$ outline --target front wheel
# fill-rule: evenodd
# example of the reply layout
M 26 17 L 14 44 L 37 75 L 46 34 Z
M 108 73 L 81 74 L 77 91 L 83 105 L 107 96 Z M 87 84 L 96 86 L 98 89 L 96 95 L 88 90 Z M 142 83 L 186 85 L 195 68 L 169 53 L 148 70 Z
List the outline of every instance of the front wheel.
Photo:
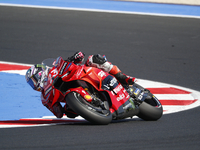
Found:
M 108 109 L 94 106 L 90 103 L 85 100 L 85 99 L 81 97 L 79 93 L 74 92 L 70 92 L 65 98 L 66 102 L 69 106 L 71 109 L 84 118 L 88 121 L 94 124 L 98 124 L 103 125 L 109 124 L 112 120 L 112 115 L 110 111 Z

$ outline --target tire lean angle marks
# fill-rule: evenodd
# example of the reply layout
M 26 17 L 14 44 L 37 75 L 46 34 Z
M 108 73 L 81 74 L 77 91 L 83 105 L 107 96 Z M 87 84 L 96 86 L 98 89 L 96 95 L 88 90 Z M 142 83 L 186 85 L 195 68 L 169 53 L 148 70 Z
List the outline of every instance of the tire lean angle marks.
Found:
M 174 85 L 163 83 L 151 81 L 140 79 L 138 79 L 137 83 L 148 89 L 158 98 L 163 106 L 163 108 L 164 114 L 168 114 L 186 110 L 196 107 L 200 106 L 200 92 L 190 89 Z M 44 116 L 42 117 L 36 116 L 33 118 L 22 119 L 16 120 L 4 120 L 2 121 L 0 117 L 0 128 L 3 127 L 10 127 L 31 126 L 45 125 L 52 124 L 67 124 L 79 122 L 83 122 L 85 121 L 83 118 L 79 117 L 76 119 L 70 119 L 66 117 L 62 119 L 57 119 L 53 116 Z M 4 62 L 0 61 L 0 75 L 1 77 L 1 73 L 21 75 L 24 76 L 26 72 L 26 70 L 32 65 L 16 63 Z M 20 97 L 17 97 L 13 96 L 15 97 L 15 101 L 21 100 L 22 101 Z M 9 88 L 10 92 L 12 93 L 12 88 Z M 2 85 L 3 88 L 7 85 Z M 19 90 L 18 88 L 19 92 L 21 92 L 20 88 Z M 41 94 L 37 93 L 35 93 L 39 95 Z M 24 77 L 24 81 L 26 82 L 25 79 Z M 3 79 L 1 78 L 1 80 L 5 80 Z M 45 106 L 44 109 L 46 109 Z

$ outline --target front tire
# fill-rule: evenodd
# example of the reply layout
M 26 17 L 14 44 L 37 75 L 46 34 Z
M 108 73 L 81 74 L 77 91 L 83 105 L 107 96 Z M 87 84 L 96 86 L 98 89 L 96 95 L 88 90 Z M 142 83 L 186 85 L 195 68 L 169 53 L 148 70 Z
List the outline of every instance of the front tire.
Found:
M 106 109 L 99 108 L 96 107 L 92 105 L 83 98 L 81 97 L 79 93 L 74 92 L 70 92 L 65 98 L 66 102 L 69 106 L 71 109 L 84 118 L 88 121 L 94 124 L 105 125 L 109 124 L 112 120 L 112 115 L 110 111 Z M 96 110 L 100 110 L 102 109 L 102 112 Z

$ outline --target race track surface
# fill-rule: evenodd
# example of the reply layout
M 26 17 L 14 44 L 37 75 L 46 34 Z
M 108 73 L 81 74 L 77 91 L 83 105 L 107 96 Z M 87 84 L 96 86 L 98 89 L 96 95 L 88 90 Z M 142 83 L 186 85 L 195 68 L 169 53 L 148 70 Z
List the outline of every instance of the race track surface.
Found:
M 30 64 L 39 63 L 45 58 L 61 56 L 65 58 L 72 55 L 75 51 L 83 51 L 87 56 L 98 53 L 106 55 L 108 60 L 117 65 L 125 73 L 134 77 L 178 85 L 200 91 L 200 79 L 199 77 L 200 71 L 199 67 L 200 49 L 200 32 L 200 19 L 194 19 L 170 17 L 165 17 L 121 14 L 59 10 L 28 8 L 12 7 L 0 7 L 0 61 L 18 62 Z M 16 128 L 0 129 L 0 149 L 100 149 L 156 149 L 160 150 L 177 149 L 198 149 L 200 145 L 200 108 L 198 107 L 193 109 L 173 114 L 165 115 L 158 121 L 143 121 L 139 119 L 133 119 L 130 121 L 118 121 L 105 126 L 92 125 L 87 123 L 67 125 L 62 125 L 38 127 Z

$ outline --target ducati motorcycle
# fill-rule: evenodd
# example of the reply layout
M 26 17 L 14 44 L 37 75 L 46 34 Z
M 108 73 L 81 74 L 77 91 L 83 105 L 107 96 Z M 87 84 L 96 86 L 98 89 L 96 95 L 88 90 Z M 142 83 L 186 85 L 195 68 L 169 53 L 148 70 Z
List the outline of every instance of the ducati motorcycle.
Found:
M 72 62 L 63 61 L 62 57 L 58 57 L 55 62 L 55 59 L 47 59 L 41 62 L 51 68 L 48 75 L 47 85 L 51 85 L 54 91 L 54 96 L 53 100 L 52 105 L 57 102 L 66 103 L 69 107 L 71 109 L 79 115 L 88 121 L 94 124 L 99 124 L 104 125 L 108 124 L 113 120 L 123 119 L 129 117 L 137 116 L 143 120 L 147 120 L 154 121 L 160 119 L 163 113 L 163 109 L 161 104 L 159 101 L 150 91 L 135 83 L 127 87 L 122 85 L 115 77 L 104 71 L 100 69 L 93 67 L 89 67 L 85 65 L 77 65 Z M 52 65 L 53 60 L 54 64 Z

